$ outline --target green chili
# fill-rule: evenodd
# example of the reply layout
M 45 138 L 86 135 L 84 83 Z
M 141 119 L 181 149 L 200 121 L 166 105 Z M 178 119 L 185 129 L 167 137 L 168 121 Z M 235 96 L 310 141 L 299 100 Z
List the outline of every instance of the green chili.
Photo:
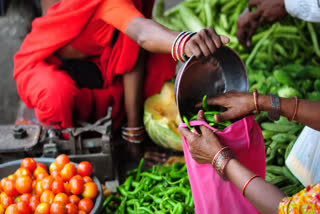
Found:
M 320 57 L 320 50 L 317 38 L 317 36 L 314 30 L 312 23 L 308 22 L 307 25 L 309 31 L 313 44 L 314 50 L 318 57 Z
M 144 158 L 143 157 L 140 161 L 137 172 L 135 179 L 135 181 L 138 181 L 140 178 L 141 170 L 144 162 Z
M 192 129 L 187 118 L 184 116 L 183 115 L 183 120 L 189 129 L 189 130 L 193 130 Z
M 208 111 L 207 97 L 207 95 L 204 95 L 202 101 L 202 106 L 204 110 L 204 111 Z

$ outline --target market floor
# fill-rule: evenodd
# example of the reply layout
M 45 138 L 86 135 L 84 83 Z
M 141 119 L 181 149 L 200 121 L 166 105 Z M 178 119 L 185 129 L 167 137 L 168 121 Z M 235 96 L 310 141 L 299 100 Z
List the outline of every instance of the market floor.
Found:
M 8 6 L 5 16 L 0 16 L 0 124 L 13 124 L 16 118 L 16 115 L 20 100 L 16 90 L 16 85 L 14 80 L 12 76 L 13 74 L 13 56 L 18 50 L 25 36 L 30 29 L 30 25 L 35 16 L 35 10 L 30 2 L 32 1 L 11 0 Z M 165 0 L 167 9 L 175 5 L 182 0 Z

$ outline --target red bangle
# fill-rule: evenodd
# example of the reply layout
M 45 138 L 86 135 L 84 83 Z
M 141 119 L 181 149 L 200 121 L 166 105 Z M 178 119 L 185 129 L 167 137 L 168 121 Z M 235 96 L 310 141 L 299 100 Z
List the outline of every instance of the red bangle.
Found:
M 177 57 L 175 53 L 175 49 L 177 42 L 180 38 L 181 36 L 187 33 L 187 31 L 182 31 L 184 32 L 180 32 L 176 38 L 172 45 L 171 51 L 172 57 L 175 61 L 177 61 Z
M 185 60 L 183 58 L 184 52 L 184 48 L 186 43 L 190 38 L 190 32 L 181 42 L 181 46 L 177 48 L 179 48 L 178 52 L 179 54 L 178 56 L 180 57 L 178 57 L 181 62 L 185 62 Z
M 298 99 L 295 95 L 293 98 L 295 99 L 295 107 L 292 118 L 287 121 L 293 121 L 295 119 L 298 109 L 299 100 Z
M 245 196 L 245 191 L 250 182 L 255 178 L 260 177 L 259 175 L 255 175 L 251 177 L 245 184 L 242 190 L 242 195 Z
M 256 113 L 257 114 L 258 114 L 259 116 L 260 112 L 258 104 L 258 92 L 256 88 L 254 88 L 253 91 L 254 105 L 255 105 Z
M 179 53 L 179 48 L 182 43 L 183 39 L 184 41 L 186 37 L 187 39 L 188 37 L 189 32 L 187 32 L 181 36 L 177 42 L 177 45 L 175 47 L 175 53 L 177 57 L 178 60 L 181 61 L 183 60 Z

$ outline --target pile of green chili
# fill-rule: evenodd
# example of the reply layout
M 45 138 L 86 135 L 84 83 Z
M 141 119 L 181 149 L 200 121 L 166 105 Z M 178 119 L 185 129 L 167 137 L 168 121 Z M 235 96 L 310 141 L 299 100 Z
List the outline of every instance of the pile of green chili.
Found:
M 137 214 L 141 213 L 156 214 L 175 213 L 173 214 L 194 213 L 194 203 L 190 186 L 186 165 L 183 163 L 175 163 L 170 166 L 167 164 L 154 166 L 146 171 L 142 171 L 142 166 L 145 159 L 141 159 L 138 168 L 128 172 L 128 176 L 124 183 L 117 188 L 119 194 L 110 196 L 103 202 L 103 213 L 116 213 L 123 214 L 121 213 Z

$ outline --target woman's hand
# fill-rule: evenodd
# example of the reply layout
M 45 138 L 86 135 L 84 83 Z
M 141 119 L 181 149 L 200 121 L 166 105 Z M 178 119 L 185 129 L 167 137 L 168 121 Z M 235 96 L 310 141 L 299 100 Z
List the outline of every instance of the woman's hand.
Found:
M 185 54 L 189 57 L 193 55 L 197 57 L 203 56 L 207 57 L 211 54 L 212 54 L 219 48 L 223 45 L 229 43 L 229 38 L 225 36 L 222 36 L 218 35 L 212 27 L 208 27 L 208 28 L 203 29 L 199 32 L 193 36 L 191 38 L 186 44 L 185 49 Z
M 219 95 L 216 97 L 208 98 L 207 102 L 209 105 L 213 105 L 222 106 L 228 109 L 226 110 L 228 111 L 215 115 L 215 120 L 218 122 L 222 122 L 226 120 L 230 120 L 242 117 L 247 115 L 251 113 L 255 108 L 253 97 L 252 93 L 242 92 L 240 92 L 232 90 L 224 94 Z M 201 107 L 201 104 L 196 105 Z
M 239 40 L 240 44 L 247 48 L 251 45 L 251 38 L 255 32 L 257 28 L 265 23 L 273 23 L 283 18 L 287 13 L 284 4 L 284 0 L 267 0 L 269 1 L 261 0 L 249 0 L 248 5 L 249 9 L 246 9 L 239 17 L 237 21 L 237 36 Z M 257 10 L 250 12 L 255 6 Z
M 200 126 L 200 127 L 202 134 L 195 133 L 195 131 L 191 131 L 187 128 L 180 128 L 179 130 L 181 134 L 185 137 L 188 143 L 189 147 L 189 153 L 190 151 L 192 157 L 197 163 L 202 164 L 207 163 L 211 163 L 214 156 L 223 146 L 222 145 L 217 137 L 213 132 L 213 131 L 208 128 L 204 126 Z M 203 110 L 200 110 L 198 114 L 198 119 L 199 121 L 204 120 L 204 114 Z

